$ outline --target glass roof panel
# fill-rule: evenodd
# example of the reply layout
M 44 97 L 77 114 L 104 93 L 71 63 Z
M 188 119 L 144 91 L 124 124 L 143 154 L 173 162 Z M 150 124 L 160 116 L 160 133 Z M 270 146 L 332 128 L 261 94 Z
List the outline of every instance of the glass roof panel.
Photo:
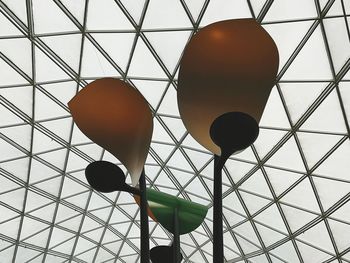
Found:
M 139 209 L 130 194 L 117 192 L 102 194 L 92 190 L 85 178 L 84 171 L 88 163 L 97 160 L 105 160 L 120 163 L 114 156 L 92 142 L 77 128 L 70 115 L 67 103 L 79 90 L 95 79 L 108 76 L 124 79 L 140 91 L 148 101 L 154 116 L 154 130 L 151 146 L 145 167 L 149 187 L 209 206 L 207 218 L 194 232 L 181 236 L 181 250 L 186 262 L 212 262 L 212 236 L 213 156 L 188 134 L 180 118 L 176 98 L 179 62 L 186 44 L 199 28 L 220 20 L 240 18 L 255 18 L 268 31 L 278 46 L 280 57 L 279 73 L 260 123 L 260 134 L 258 140 L 246 150 L 229 158 L 223 172 L 223 224 L 226 262 L 262 263 L 267 262 L 334 262 L 341 263 L 350 262 L 350 201 L 349 157 L 350 79 L 350 3 L 345 0 L 296 1 L 220 0 L 143 1 L 129 0 L 37 0 L 19 1 L 0 0 L 0 124 L 0 258 L 6 262 L 114 262 L 140 262 Z M 150 219 L 150 246 L 169 245 L 173 235 Z

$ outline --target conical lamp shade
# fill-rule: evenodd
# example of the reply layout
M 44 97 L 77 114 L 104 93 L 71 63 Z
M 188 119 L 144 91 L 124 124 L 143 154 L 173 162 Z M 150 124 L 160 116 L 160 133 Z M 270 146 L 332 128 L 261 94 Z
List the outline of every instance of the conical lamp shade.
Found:
M 148 105 L 142 94 L 127 83 L 117 79 L 109 78 L 105 78 L 94 81 L 81 90 L 68 104 L 74 120 L 77 125 L 84 134 L 94 142 L 102 147 L 111 153 L 122 162 L 131 175 L 132 183 L 135 186 L 138 182 L 147 156 L 153 130 L 152 114 Z
M 209 134 L 210 126 L 216 118 L 227 112 L 242 112 L 252 116 L 258 124 L 276 77 L 279 61 L 278 50 L 273 40 L 265 30 L 253 19 L 238 19 L 218 22 L 202 28 L 191 40 L 186 47 L 180 65 L 177 96 L 180 114 L 186 128 L 195 139 L 206 148 L 217 155 L 221 154 L 220 149 L 211 139 Z

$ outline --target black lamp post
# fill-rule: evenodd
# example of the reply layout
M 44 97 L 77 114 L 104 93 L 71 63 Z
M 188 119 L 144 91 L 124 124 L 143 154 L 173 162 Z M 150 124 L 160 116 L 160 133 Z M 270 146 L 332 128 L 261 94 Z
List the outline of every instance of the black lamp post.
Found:
M 239 19 L 216 22 L 203 28 L 196 33 L 187 45 L 180 63 L 177 95 L 180 114 L 185 126 L 191 135 L 202 145 L 214 154 L 214 197 L 213 204 L 214 208 L 213 223 L 213 258 L 215 263 L 222 263 L 224 259 L 223 250 L 222 203 L 222 180 L 221 171 L 227 159 L 231 155 L 246 148 L 254 142 L 259 132 L 258 125 L 271 90 L 274 84 L 278 68 L 278 50 L 273 40 L 263 28 L 253 19 Z

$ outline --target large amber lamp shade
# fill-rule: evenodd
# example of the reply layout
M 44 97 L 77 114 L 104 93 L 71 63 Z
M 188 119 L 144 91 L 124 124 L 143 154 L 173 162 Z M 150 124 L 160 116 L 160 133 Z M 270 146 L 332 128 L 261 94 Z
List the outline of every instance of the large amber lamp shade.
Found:
M 217 155 L 221 154 L 220 148 L 212 141 L 209 132 L 211 126 L 215 119 L 228 112 L 241 112 L 253 117 L 258 124 L 276 77 L 279 61 L 278 50 L 273 40 L 260 24 L 253 19 L 237 19 L 217 22 L 203 28 L 193 37 L 186 47 L 180 65 L 177 96 L 180 114 L 185 126 L 191 135 L 203 146 Z
M 86 136 L 118 158 L 127 169 L 131 175 L 132 183 L 134 186 L 138 183 L 148 152 L 153 130 L 152 114 L 146 101 L 140 92 L 127 83 L 117 79 L 111 78 L 104 78 L 92 82 L 84 88 L 68 103 L 71 113 L 76 124 Z

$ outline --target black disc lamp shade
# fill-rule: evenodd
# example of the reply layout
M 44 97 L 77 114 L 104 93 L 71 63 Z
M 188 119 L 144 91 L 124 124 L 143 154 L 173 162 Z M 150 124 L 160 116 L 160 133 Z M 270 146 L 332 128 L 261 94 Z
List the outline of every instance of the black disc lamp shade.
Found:
M 114 164 L 110 162 L 104 161 L 96 161 L 91 163 L 86 167 L 85 171 L 85 175 L 87 180 L 91 187 L 97 191 L 107 193 L 117 191 L 122 191 L 140 195 L 140 192 L 138 188 L 132 187 L 125 183 L 125 175 L 121 168 Z
M 216 145 L 220 147 L 221 151 L 221 156 L 227 158 L 234 153 L 245 149 L 251 145 L 255 141 L 258 136 L 259 132 L 259 128 L 257 123 L 255 119 L 249 115 L 245 113 L 241 112 L 227 112 L 220 116 L 215 119 L 210 128 L 210 136 L 213 141 Z

